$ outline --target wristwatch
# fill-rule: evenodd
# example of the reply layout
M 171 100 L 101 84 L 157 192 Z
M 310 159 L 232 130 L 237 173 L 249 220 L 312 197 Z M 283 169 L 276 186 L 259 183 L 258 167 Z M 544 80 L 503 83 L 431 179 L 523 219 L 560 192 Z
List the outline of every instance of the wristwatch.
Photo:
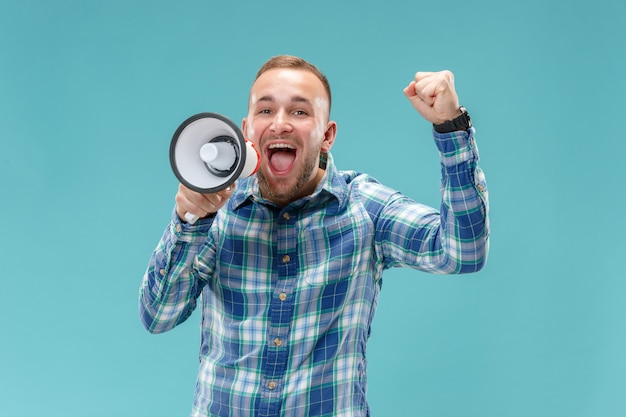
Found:
M 440 124 L 433 124 L 434 130 L 439 133 L 448 133 L 458 131 L 463 131 L 467 130 L 472 127 L 471 119 L 465 107 L 460 106 L 461 115 L 453 119 Z

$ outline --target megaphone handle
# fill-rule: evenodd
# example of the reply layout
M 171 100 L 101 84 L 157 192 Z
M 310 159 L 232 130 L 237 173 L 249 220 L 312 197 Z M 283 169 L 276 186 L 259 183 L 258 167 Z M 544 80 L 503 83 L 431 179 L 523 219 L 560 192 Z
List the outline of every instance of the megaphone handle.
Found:
M 190 224 L 195 224 L 195 223 L 199 218 L 198 216 L 193 214 L 189 212 L 186 212 L 184 218 L 185 216 L 185 220 Z

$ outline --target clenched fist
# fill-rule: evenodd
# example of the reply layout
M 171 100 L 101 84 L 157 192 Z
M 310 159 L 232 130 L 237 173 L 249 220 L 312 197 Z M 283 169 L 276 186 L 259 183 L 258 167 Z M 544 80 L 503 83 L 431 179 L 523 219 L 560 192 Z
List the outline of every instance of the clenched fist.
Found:
M 176 204 L 176 211 L 181 221 L 188 221 L 193 224 L 198 218 L 202 218 L 215 213 L 224 205 L 233 193 L 235 186 L 233 185 L 224 190 L 210 194 L 202 194 L 189 189 L 182 184 L 179 184 L 179 188 L 175 198 Z
M 414 107 L 425 119 L 434 124 L 440 124 L 453 119 L 461 115 L 460 107 L 458 97 L 454 85 L 454 76 L 452 72 L 446 70 L 438 72 L 417 72 L 413 81 L 404 89 L 404 93 Z

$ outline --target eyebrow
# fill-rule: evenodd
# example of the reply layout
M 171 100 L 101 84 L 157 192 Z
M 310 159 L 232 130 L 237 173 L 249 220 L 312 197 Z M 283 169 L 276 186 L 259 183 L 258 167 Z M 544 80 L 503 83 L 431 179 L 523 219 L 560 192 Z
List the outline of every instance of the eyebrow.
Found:
M 298 103 L 305 103 L 311 105 L 312 105 L 310 100 L 304 97 L 300 96 L 295 96 L 291 98 L 291 102 Z M 269 102 L 275 102 L 275 100 L 273 96 L 268 95 L 260 97 L 256 102 L 258 102 L 257 103 L 266 101 Z

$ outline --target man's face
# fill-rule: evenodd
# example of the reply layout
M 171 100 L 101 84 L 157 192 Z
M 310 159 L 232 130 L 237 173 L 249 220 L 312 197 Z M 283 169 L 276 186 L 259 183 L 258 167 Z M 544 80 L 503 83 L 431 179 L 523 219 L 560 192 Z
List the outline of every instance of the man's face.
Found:
M 320 152 L 328 152 L 333 144 L 336 132 L 336 123 L 328 121 L 329 101 L 323 85 L 315 75 L 307 71 L 290 69 L 273 69 L 263 73 L 251 87 L 248 117 L 243 120 L 242 129 L 247 138 L 254 142 L 261 155 L 261 162 L 257 176 L 262 196 L 280 205 L 284 205 L 312 193 L 323 175 L 323 171 L 318 168 Z

